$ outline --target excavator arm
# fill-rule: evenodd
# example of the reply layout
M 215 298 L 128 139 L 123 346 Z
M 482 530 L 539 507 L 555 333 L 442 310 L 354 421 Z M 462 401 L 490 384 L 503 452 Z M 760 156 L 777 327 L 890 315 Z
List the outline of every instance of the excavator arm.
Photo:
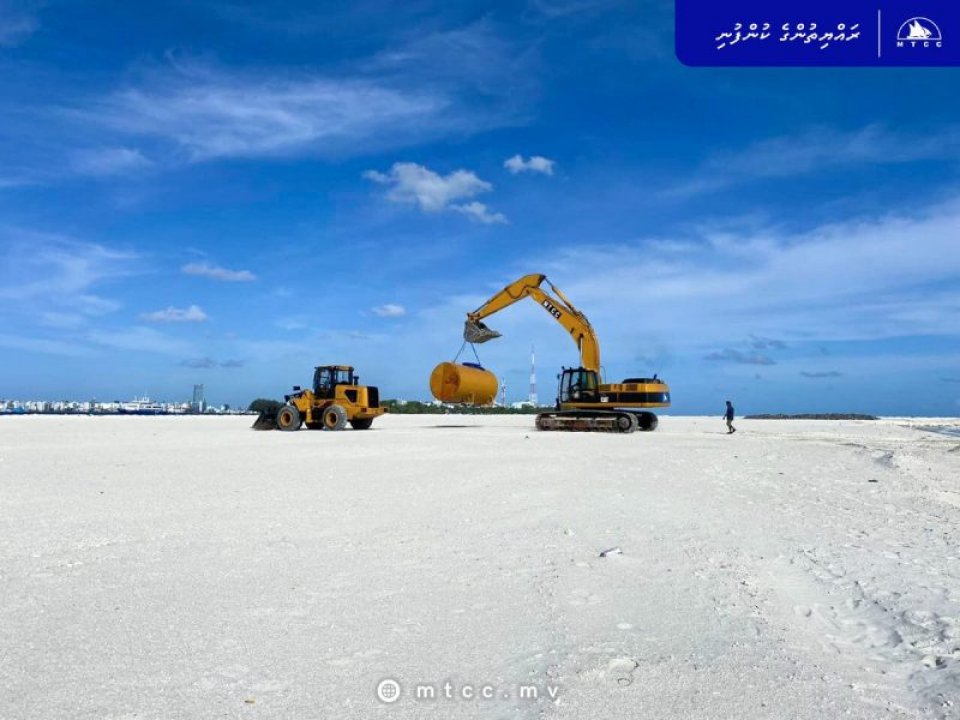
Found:
M 481 343 L 501 335 L 490 329 L 481 321 L 528 296 L 535 301 L 566 329 L 577 346 L 581 356 L 581 367 L 600 373 L 600 351 L 598 339 L 588 319 L 543 274 L 531 274 L 521 278 L 507 286 L 474 311 L 467 314 L 463 338 L 470 342 Z M 545 284 L 552 290 L 553 296 L 541 287 Z

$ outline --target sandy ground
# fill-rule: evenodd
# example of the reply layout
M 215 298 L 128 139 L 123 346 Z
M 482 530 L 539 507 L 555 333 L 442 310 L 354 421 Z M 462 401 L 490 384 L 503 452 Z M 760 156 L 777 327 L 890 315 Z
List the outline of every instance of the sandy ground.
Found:
M 960 718 L 960 438 L 917 430 L 927 422 L 738 421 L 739 433 L 728 437 L 719 418 L 663 418 L 658 432 L 633 435 L 536 433 L 529 417 L 386 417 L 369 432 L 248 432 L 251 418 L 0 417 L 0 718 L 559 718 Z M 386 677 L 400 687 L 396 702 L 381 702 L 375 692 Z

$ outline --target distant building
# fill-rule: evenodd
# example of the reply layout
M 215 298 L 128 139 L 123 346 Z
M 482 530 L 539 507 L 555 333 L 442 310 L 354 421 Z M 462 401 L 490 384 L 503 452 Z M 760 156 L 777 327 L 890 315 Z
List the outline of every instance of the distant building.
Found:
M 193 386 L 193 395 L 191 405 L 192 412 L 201 413 L 205 412 L 205 407 L 204 384 L 197 384 Z
M 535 350 L 534 345 L 531 345 L 531 362 L 530 385 L 528 400 L 531 406 L 536 407 L 538 404 L 538 398 L 536 386 L 535 361 Z

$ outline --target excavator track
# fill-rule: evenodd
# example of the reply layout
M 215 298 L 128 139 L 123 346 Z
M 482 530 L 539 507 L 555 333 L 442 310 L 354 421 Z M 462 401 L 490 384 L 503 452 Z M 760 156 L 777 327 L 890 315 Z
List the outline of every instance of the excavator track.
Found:
M 541 413 L 535 419 L 536 428 L 541 431 L 601 432 L 623 433 L 628 434 L 637 431 L 653 431 L 659 425 L 656 415 L 647 411 L 640 412 L 628 410 L 604 410 L 600 411 L 588 410 L 570 410 Z

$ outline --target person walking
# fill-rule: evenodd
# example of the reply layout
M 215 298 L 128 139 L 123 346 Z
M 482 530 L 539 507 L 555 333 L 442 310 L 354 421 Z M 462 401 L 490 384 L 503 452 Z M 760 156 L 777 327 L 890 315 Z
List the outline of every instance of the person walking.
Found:
M 725 415 L 724 416 L 728 430 L 728 434 L 736 433 L 736 429 L 732 424 L 735 414 L 734 408 L 732 405 L 731 401 L 727 400 L 726 403 Z

